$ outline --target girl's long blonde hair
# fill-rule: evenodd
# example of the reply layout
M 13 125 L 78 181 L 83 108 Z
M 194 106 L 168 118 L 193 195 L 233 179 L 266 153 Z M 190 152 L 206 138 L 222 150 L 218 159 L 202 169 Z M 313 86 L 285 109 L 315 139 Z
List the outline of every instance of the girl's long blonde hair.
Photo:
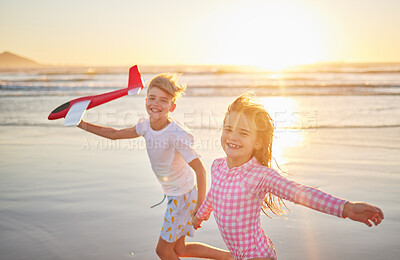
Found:
M 273 134 L 275 128 L 274 123 L 269 114 L 253 92 L 246 92 L 238 97 L 228 108 L 227 113 L 226 111 L 224 122 L 229 113 L 234 112 L 243 113 L 246 117 L 248 121 L 254 123 L 251 125 L 256 126 L 257 139 L 261 144 L 261 149 L 254 149 L 253 155 L 263 166 L 271 167 Z M 282 209 L 282 205 L 286 206 L 282 200 L 282 199 L 270 193 L 267 193 L 263 201 L 262 209 L 265 214 L 269 216 L 266 212 L 267 208 L 273 213 L 282 217 L 284 213 Z

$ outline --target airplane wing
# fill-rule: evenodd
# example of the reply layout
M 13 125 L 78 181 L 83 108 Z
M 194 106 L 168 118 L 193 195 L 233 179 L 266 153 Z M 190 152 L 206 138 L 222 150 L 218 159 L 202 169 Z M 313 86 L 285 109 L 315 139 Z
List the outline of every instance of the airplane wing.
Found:
M 65 117 L 65 126 L 77 126 L 80 122 L 81 121 L 84 114 L 91 101 L 92 100 L 85 100 L 76 103 L 72 105 L 67 114 Z

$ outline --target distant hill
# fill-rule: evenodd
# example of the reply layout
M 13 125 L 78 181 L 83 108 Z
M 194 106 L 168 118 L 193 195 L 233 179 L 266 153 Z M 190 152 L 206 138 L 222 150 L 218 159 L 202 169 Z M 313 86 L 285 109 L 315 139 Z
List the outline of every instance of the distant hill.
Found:
M 38 67 L 42 66 L 42 65 L 34 61 L 17 55 L 6 51 L 0 54 L 0 68 L 10 68 L 29 67 Z

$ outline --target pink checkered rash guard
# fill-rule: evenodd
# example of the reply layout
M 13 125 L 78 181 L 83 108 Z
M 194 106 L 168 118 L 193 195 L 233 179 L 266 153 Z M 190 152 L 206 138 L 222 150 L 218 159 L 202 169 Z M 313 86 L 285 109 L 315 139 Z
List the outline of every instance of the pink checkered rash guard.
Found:
M 240 166 L 229 169 L 227 163 L 226 158 L 218 159 L 213 162 L 211 173 L 212 180 L 211 187 L 207 195 L 205 200 L 196 214 L 199 219 L 203 220 L 207 219 L 214 210 L 214 216 L 222 237 L 235 259 L 248 259 L 260 257 L 271 258 L 276 259 L 277 255 L 271 240 L 265 234 L 261 226 L 260 217 L 260 213 L 265 195 L 269 192 L 283 199 L 329 214 L 341 217 L 344 205 L 347 201 L 334 197 L 315 188 L 298 184 L 285 178 L 274 170 L 260 164 L 254 156 L 251 160 Z

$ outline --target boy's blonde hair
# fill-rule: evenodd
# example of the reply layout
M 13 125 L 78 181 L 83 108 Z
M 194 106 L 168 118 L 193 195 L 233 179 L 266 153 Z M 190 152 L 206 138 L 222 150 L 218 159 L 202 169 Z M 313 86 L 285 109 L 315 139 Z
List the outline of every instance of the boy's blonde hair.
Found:
M 177 83 L 179 75 L 174 73 L 162 73 L 152 78 L 148 86 L 148 92 L 151 88 L 155 87 L 159 88 L 165 91 L 171 95 L 172 97 L 172 102 L 175 102 L 182 95 L 186 88 L 187 87 L 183 84 L 180 85 Z
M 227 116 L 232 112 L 242 113 L 248 121 L 253 123 L 252 125 L 256 127 L 257 139 L 261 144 L 261 149 L 254 149 L 253 156 L 257 159 L 259 163 L 267 167 L 271 167 L 272 153 L 272 147 L 273 135 L 275 127 L 272 119 L 269 114 L 253 92 L 246 92 L 238 97 L 229 107 L 225 115 L 224 123 Z M 282 205 L 285 205 L 281 198 L 277 197 L 270 193 L 267 193 L 264 199 L 262 211 L 268 216 L 265 210 L 268 208 L 274 214 L 282 216 L 283 214 Z

